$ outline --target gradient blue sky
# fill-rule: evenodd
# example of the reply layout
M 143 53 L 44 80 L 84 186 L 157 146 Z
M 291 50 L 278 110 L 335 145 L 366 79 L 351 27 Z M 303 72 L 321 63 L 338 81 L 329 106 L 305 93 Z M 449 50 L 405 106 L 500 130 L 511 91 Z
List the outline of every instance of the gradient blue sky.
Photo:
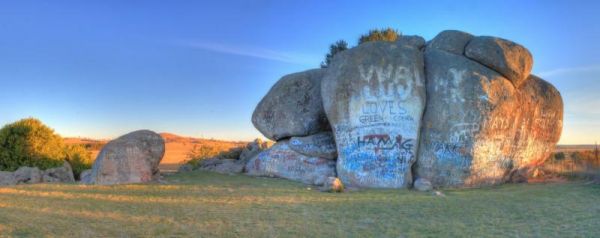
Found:
M 111 138 L 139 128 L 197 137 L 247 140 L 260 136 L 250 122 L 251 113 L 261 98 L 283 74 L 318 67 L 330 43 L 342 38 L 354 45 L 359 35 L 372 28 L 393 27 L 408 35 L 418 34 L 429 40 L 444 29 L 457 29 L 480 35 L 492 35 L 510 39 L 527 46 L 535 57 L 534 72 L 552 83 L 561 91 L 565 104 L 564 132 L 560 143 L 570 144 L 595 143 L 600 137 L 600 1 L 375 1 L 371 2 L 299 1 L 130 1 L 19 1 L 0 1 L 0 125 L 31 116 L 40 119 L 64 136 Z

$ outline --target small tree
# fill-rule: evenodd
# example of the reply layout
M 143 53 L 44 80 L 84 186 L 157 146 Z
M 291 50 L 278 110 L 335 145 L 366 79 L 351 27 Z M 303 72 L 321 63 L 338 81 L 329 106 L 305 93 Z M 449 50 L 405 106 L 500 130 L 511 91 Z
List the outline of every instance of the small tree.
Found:
M 600 164 L 600 152 L 597 141 L 595 144 L 594 154 L 595 160 L 595 161 L 597 165 Z
M 564 152 L 558 152 L 554 154 L 554 157 L 556 161 L 561 161 L 565 159 L 565 155 Z
M 386 28 L 388 29 L 376 29 L 370 30 L 367 34 L 363 35 L 360 36 L 358 44 L 362 44 L 367 42 L 376 41 L 388 41 L 393 42 L 397 40 L 401 35 L 401 33 L 396 30 L 391 28 Z
M 330 45 L 329 53 L 327 55 L 326 53 L 325 59 L 322 63 L 321 61 L 321 68 L 327 68 L 331 62 L 334 56 L 338 53 L 348 49 L 348 45 L 346 41 L 342 40 L 339 40 L 333 44 Z

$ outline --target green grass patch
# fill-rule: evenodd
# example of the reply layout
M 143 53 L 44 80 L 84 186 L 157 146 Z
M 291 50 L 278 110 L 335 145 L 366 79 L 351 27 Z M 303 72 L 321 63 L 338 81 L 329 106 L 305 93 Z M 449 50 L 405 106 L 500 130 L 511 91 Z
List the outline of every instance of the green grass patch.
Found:
M 600 185 L 579 183 L 541 184 L 515 184 L 483 189 L 444 190 L 445 197 L 404 190 L 365 190 L 343 193 L 322 193 L 305 185 L 280 179 L 222 175 L 204 172 L 193 172 L 166 177 L 169 184 L 94 186 L 70 184 L 46 184 L 0 187 L 0 236 L 18 236 L 137 237 L 141 236 L 198 237 L 425 237 L 454 236 L 487 237 L 600 237 Z

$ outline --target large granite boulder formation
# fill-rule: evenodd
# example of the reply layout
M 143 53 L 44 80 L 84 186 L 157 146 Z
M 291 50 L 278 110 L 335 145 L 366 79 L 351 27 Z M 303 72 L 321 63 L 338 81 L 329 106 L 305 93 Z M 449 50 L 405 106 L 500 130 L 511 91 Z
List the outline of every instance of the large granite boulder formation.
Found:
M 248 161 L 245 168 L 247 174 L 253 176 L 260 176 L 279 177 L 314 185 L 322 185 L 326 182 L 328 177 L 335 177 L 335 161 L 327 158 L 313 157 L 301 154 L 291 149 L 288 140 L 282 140 L 275 144 L 270 148 L 260 153 Z
M 495 37 L 476 36 L 463 32 L 450 30 L 442 32 L 426 44 L 422 37 L 414 36 L 401 37 L 395 42 L 372 42 L 363 44 L 337 54 L 328 68 L 293 74 L 280 80 L 258 106 L 253 117 L 254 125 L 269 138 L 282 141 L 253 159 L 246 166 L 253 174 L 283 177 L 302 181 L 302 177 L 290 175 L 313 167 L 298 162 L 306 158 L 337 159 L 335 172 L 343 184 L 354 187 L 405 188 L 415 186 L 421 190 L 443 187 L 469 187 L 503 183 L 524 177 L 547 159 L 558 141 L 562 130 L 563 105 L 560 93 L 549 83 L 531 74 L 533 57 L 525 47 L 511 41 Z M 307 121 L 320 122 L 307 129 Z M 328 126 L 322 122 L 328 122 L 333 133 L 331 138 Z M 312 91 L 320 83 L 321 92 Z M 327 120 L 321 118 L 324 110 Z M 321 173 L 320 178 L 328 178 Z
M 425 82 L 422 52 L 414 45 L 400 41 L 395 43 L 383 42 L 372 42 L 363 44 L 338 54 L 331 63 L 323 80 L 321 90 L 325 111 L 333 129 L 338 150 L 337 170 L 338 176 L 346 186 L 358 187 L 401 188 L 411 187 L 412 183 L 411 167 L 416 159 L 417 148 L 421 119 L 425 105 Z
M 268 138 L 274 140 L 279 140 L 294 136 L 305 136 L 329 129 L 329 126 L 323 109 L 320 91 L 321 80 L 325 72 L 323 69 L 316 69 L 292 74 L 283 77 L 275 84 L 257 106 L 252 116 L 252 122 L 259 131 Z
M 429 180 L 436 187 L 476 186 L 506 182 L 513 172 L 544 160 L 557 142 L 560 135 L 562 120 L 562 102 L 559 94 L 552 86 L 545 82 L 529 75 L 531 67 L 531 56 L 528 51 L 518 44 L 497 38 L 485 37 L 473 37 L 465 33 L 453 31 L 442 33 L 431 41 L 425 52 L 427 83 L 427 108 L 424 116 L 417 163 L 415 167 L 416 175 L 420 178 Z M 531 124 L 530 119 L 539 122 Z
M 114 184 L 137 183 L 142 183 L 151 181 L 155 179 L 159 173 L 158 166 L 164 155 L 165 149 L 165 143 L 162 137 L 157 133 L 147 130 L 140 130 L 122 136 L 110 142 L 102 148 L 94 163 L 90 174 L 85 174 L 85 182 L 96 184 Z

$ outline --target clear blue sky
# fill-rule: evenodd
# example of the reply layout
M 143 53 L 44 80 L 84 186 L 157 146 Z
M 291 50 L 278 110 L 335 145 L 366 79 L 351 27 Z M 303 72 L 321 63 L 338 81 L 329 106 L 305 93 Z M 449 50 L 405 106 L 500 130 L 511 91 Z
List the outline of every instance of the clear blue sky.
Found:
M 562 143 L 594 143 L 600 136 L 600 1 L 375 1 L 371 2 L 299 1 L 163 1 L 18 1 L 0 1 L 0 126 L 30 115 L 40 119 L 64 136 L 110 138 L 140 128 L 197 137 L 247 140 L 260 136 L 250 122 L 251 113 L 258 102 L 276 80 L 288 73 L 318 67 L 330 43 L 343 38 L 355 46 L 358 36 L 373 27 L 393 27 L 409 35 L 418 34 L 429 40 L 444 29 L 458 29 L 478 35 L 493 35 L 514 40 L 528 47 L 535 57 L 534 72 L 557 86 L 565 102 L 565 116 Z

